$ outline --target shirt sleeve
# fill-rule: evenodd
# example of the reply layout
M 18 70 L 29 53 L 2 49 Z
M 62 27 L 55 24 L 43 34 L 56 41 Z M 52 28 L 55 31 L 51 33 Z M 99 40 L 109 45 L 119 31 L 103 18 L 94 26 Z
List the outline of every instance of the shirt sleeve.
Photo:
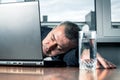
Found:
M 74 49 L 70 51 L 64 55 L 63 60 L 67 65 L 68 66 L 79 66 L 78 57 L 78 49 Z
M 61 55 L 56 56 L 52 57 L 52 60 L 55 61 L 61 61 L 65 62 L 67 66 L 77 66 L 75 67 L 79 66 L 78 61 L 78 50 L 77 49 L 73 49 L 73 50 L 68 51 L 70 52 L 64 53 L 64 56 L 63 54 Z

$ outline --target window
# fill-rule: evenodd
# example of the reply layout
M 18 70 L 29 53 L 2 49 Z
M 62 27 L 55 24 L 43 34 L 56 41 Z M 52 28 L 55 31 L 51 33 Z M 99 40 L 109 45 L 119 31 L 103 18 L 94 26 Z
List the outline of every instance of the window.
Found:
M 24 2 L 31 1 L 36 1 L 34 0 L 0 0 L 0 3 L 6 3 L 13 2 L 17 2 L 26 1 Z
M 25 0 L 0 0 L 0 3 L 4 3 L 13 2 L 23 1 Z
M 120 8 L 119 10 L 120 6 L 120 0 L 111 0 L 111 16 L 112 22 L 120 22 Z
M 120 1 L 118 0 L 111 0 L 111 14 L 112 28 L 115 29 L 120 29 L 120 13 L 119 15 L 120 12 L 120 8 L 119 10 L 120 6 Z
M 120 5 L 120 1 L 118 0 L 96 0 L 96 14 L 97 30 L 98 41 L 103 42 L 120 42 L 120 30 L 119 26 L 120 28 L 119 24 L 120 26 L 119 20 L 120 22 L 120 16 L 119 12 L 120 10 L 118 8 L 120 7 L 119 3 Z
M 94 7 L 94 0 L 73 0 L 75 1 L 71 0 L 40 0 L 41 10 L 41 16 L 42 16 L 41 18 L 44 16 L 45 19 L 47 15 L 48 19 L 48 21 L 64 21 L 68 20 L 71 21 L 75 21 L 84 22 L 85 20 L 85 16 L 90 12 L 95 10 Z

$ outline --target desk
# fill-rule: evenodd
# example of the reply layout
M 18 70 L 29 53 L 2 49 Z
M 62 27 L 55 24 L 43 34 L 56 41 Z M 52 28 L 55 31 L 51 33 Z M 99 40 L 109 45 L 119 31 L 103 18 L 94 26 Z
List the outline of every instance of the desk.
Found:
M 42 67 L 38 68 L 33 67 L 35 68 L 31 67 L 2 67 L 1 65 L 0 70 L 0 80 L 119 80 L 120 78 L 120 69 L 100 69 L 93 71 L 95 72 L 87 71 L 79 70 L 78 68 L 74 67 L 53 67 L 55 68 L 49 67 L 51 68 L 45 67 L 46 68 Z

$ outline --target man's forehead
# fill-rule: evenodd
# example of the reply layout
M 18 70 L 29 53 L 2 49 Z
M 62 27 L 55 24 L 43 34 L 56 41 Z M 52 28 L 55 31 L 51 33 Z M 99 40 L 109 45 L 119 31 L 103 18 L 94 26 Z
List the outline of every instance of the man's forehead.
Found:
M 60 27 L 56 29 L 53 33 L 53 34 L 55 38 L 57 43 L 62 46 L 65 47 L 69 47 L 71 42 L 65 35 L 64 28 L 62 26 L 60 29 Z
M 67 38 L 65 35 L 65 28 L 60 26 L 56 27 L 55 29 L 53 29 L 52 33 L 53 33 L 55 37 L 60 37 L 61 40 L 61 37 L 66 38 Z
M 55 30 L 59 30 L 64 31 L 65 30 L 65 26 L 63 25 L 55 27 Z

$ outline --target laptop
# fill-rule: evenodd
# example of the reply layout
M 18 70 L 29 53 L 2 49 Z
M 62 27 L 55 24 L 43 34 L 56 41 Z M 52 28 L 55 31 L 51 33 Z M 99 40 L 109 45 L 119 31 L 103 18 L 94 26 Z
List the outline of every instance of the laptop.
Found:
M 39 1 L 33 1 L 31 2 L 24 2 L 12 3 L 0 4 L 0 65 L 6 65 L 29 66 L 53 66 L 63 65 L 63 63 L 62 62 L 58 64 L 58 62 L 46 61 L 43 60 L 42 50 L 41 41 L 41 36 L 40 13 L 40 5 Z

